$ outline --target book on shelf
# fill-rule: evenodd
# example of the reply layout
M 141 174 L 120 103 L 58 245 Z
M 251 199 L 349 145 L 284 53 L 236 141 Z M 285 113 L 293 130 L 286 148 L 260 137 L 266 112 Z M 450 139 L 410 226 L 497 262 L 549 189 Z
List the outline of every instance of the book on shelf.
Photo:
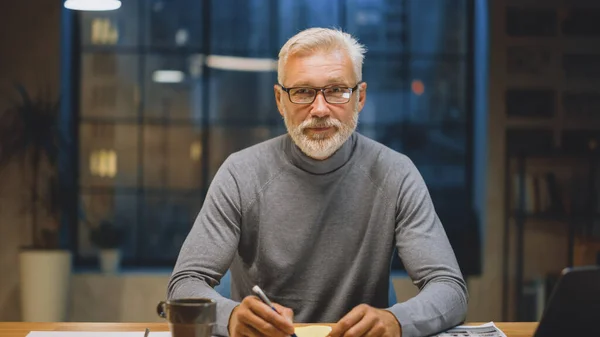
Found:
M 522 177 L 523 181 L 523 191 L 522 196 L 520 187 L 521 181 L 521 175 L 515 174 L 513 178 L 513 211 L 522 211 L 526 214 L 563 214 L 565 210 L 562 192 L 555 174 L 550 171 L 545 173 L 527 173 Z

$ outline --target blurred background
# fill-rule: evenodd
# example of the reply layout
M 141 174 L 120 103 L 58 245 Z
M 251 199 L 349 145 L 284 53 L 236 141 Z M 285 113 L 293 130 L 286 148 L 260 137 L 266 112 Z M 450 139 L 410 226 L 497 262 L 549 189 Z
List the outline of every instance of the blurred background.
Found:
M 339 27 L 357 37 L 368 48 L 362 76 L 368 84 L 368 98 L 357 131 L 409 156 L 421 171 L 470 288 L 469 321 L 537 320 L 559 272 L 566 266 L 600 264 L 599 175 L 596 169 L 600 133 L 600 3 L 592 0 L 324 0 L 98 0 L 121 5 L 116 10 L 77 11 L 61 0 L 24 0 L 0 4 L 0 321 L 32 320 L 35 315 L 29 300 L 52 292 L 47 309 L 63 321 L 156 321 L 155 304 L 166 296 L 166 284 L 182 243 L 196 217 L 213 176 L 228 154 L 286 132 L 273 98 L 278 50 L 289 37 L 308 27 Z M 395 295 L 400 302 L 417 293 L 397 257 L 391 265 Z M 50 269 L 48 276 L 40 277 L 43 268 Z

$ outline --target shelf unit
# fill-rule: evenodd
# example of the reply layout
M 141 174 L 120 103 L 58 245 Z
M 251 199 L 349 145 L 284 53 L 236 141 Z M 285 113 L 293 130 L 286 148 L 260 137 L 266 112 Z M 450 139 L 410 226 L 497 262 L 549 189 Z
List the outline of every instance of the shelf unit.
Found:
M 504 298 L 508 298 L 510 245 L 511 231 L 516 229 L 515 260 L 515 302 L 516 321 L 524 320 L 523 303 L 524 277 L 525 262 L 526 258 L 524 253 L 525 243 L 525 229 L 528 223 L 535 221 L 556 221 L 564 224 L 568 228 L 567 243 L 567 268 L 575 265 L 574 257 L 576 237 L 589 238 L 594 226 L 599 225 L 595 222 L 600 221 L 600 211 L 598 207 L 598 161 L 600 157 L 600 151 L 595 149 L 588 152 L 576 153 L 559 150 L 542 151 L 532 152 L 528 151 L 507 153 L 505 167 L 505 208 L 504 249 L 504 285 L 503 292 Z M 531 213 L 526 210 L 526 202 L 527 196 L 525 179 L 528 171 L 528 163 L 536 159 L 545 159 L 561 161 L 577 159 L 580 165 L 587 164 L 588 174 L 586 185 L 590 188 L 586 193 L 589 197 L 584 210 L 573 211 L 566 209 Z M 513 172 L 512 165 L 516 161 L 517 191 L 517 200 L 513 203 L 511 197 L 516 193 L 512 187 L 514 181 L 512 177 Z M 516 204 L 516 209 L 512 208 Z
M 600 28 L 594 23 L 600 21 L 600 2 L 593 0 L 566 1 L 554 0 L 542 2 L 534 0 L 500 0 L 495 10 L 500 12 L 498 21 L 501 28 L 495 42 L 504 63 L 498 81 L 504 96 L 502 128 L 504 143 L 504 188 L 503 269 L 503 297 L 502 320 L 523 320 L 525 275 L 545 272 L 547 268 L 562 265 L 559 261 L 535 261 L 544 264 L 544 268 L 537 265 L 527 266 L 533 259 L 527 253 L 555 247 L 528 247 L 528 236 L 545 243 L 539 236 L 552 236 L 553 243 L 564 238 L 567 248 L 566 265 L 574 265 L 579 235 L 595 223 L 599 226 L 598 182 L 597 162 L 600 157 L 600 101 Z M 531 207 L 532 172 L 540 167 L 536 164 L 543 163 L 548 166 L 560 166 L 560 170 L 575 172 L 585 168 L 590 176 L 575 176 L 578 185 L 587 178 L 589 190 L 584 191 L 596 200 L 590 201 L 597 209 L 555 209 L 540 213 L 540 207 Z M 533 222 L 548 225 L 558 222 L 561 233 L 557 235 L 545 230 L 533 233 Z M 553 257 L 562 253 L 563 246 L 560 251 L 555 250 Z M 545 189 L 549 182 L 537 179 L 543 182 Z M 544 166 L 541 170 L 553 172 Z

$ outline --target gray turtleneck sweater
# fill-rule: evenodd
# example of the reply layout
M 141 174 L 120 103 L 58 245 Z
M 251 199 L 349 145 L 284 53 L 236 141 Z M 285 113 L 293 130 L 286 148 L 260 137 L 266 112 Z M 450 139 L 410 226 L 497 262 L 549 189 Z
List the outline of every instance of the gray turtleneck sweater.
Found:
M 233 154 L 221 166 L 212 182 L 201 210 L 183 245 L 168 286 L 168 298 L 209 297 L 217 300 L 217 322 L 215 334 L 228 336 L 227 325 L 232 311 L 251 290 L 254 285 L 259 285 L 271 300 L 294 310 L 296 322 L 336 322 L 358 304 L 365 303 L 378 308 L 387 308 L 395 315 L 402 327 L 404 337 L 430 335 L 464 322 L 467 308 L 467 289 L 448 239 L 436 213 L 423 179 L 409 158 L 355 132 L 333 156 L 323 161 L 314 160 L 304 155 L 286 134 Z M 395 246 L 409 275 L 420 291 L 413 299 L 388 307 L 388 290 L 391 259 Z M 231 299 L 224 298 L 213 289 L 227 270 L 231 271 Z

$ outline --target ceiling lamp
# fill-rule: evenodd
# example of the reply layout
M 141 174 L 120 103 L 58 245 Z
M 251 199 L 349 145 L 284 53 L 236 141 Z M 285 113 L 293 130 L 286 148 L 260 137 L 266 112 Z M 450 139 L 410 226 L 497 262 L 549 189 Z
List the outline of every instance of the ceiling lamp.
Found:
M 92 11 L 102 11 L 115 10 L 121 7 L 121 1 L 117 0 L 66 0 L 64 4 L 65 8 L 73 10 Z

